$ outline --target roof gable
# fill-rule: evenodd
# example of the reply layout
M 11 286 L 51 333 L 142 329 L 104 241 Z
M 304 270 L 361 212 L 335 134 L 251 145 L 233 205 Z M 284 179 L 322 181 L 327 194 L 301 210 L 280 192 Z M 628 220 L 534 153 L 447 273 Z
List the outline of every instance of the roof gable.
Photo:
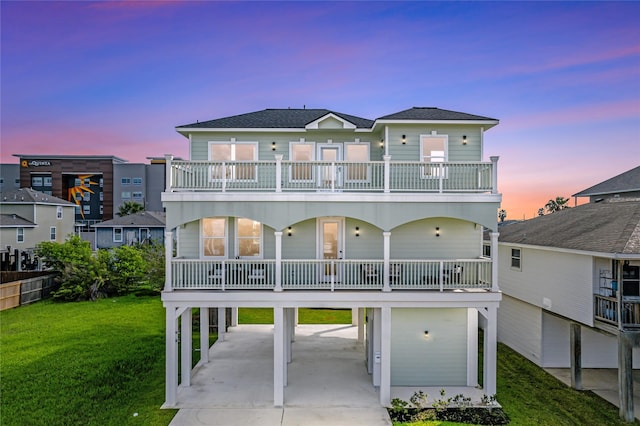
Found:
M 436 121 L 498 121 L 497 119 L 476 115 L 460 112 L 436 108 L 437 107 L 414 107 L 409 109 L 380 117 L 375 121 L 384 120 L 397 120 Z
M 166 216 L 164 212 L 156 212 L 144 211 L 120 217 L 117 217 L 113 219 L 95 224 L 93 227 L 98 228 L 106 228 L 131 226 L 136 227 L 164 227 L 166 222 Z
M 75 206 L 73 203 L 51 195 L 28 188 L 22 188 L 18 189 L 0 192 L 0 203 L 11 204 L 49 204 L 69 206 Z
M 351 130 L 356 129 L 357 126 L 353 123 L 336 115 L 337 114 L 331 113 L 331 112 L 309 123 L 305 127 L 305 129 L 349 129 Z
M 38 226 L 34 222 L 15 214 L 0 214 L 0 227 L 5 228 L 33 227 Z

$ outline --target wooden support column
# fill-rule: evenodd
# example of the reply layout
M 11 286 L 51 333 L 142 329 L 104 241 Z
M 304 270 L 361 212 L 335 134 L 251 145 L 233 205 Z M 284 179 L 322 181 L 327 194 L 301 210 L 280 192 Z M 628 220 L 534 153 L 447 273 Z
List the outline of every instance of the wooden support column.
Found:
M 205 307 L 201 307 L 200 310 L 200 363 L 209 363 L 209 308 Z
M 180 386 L 190 386 L 192 359 L 192 312 L 190 308 L 185 310 L 181 316 L 181 373 L 180 378 L 181 376 Z
M 165 402 L 163 406 L 167 408 L 175 407 L 177 402 L 178 370 L 178 340 L 176 311 L 175 307 L 171 306 L 166 308 L 166 342 L 165 393 Z
M 627 333 L 620 331 L 618 337 L 618 370 L 619 392 L 619 413 L 621 418 L 628 422 L 634 422 L 633 384 L 633 375 L 632 360 L 633 340 Z
M 575 389 L 582 390 L 582 380 L 581 357 L 581 325 L 576 323 L 570 323 L 570 346 L 571 378 L 571 386 Z

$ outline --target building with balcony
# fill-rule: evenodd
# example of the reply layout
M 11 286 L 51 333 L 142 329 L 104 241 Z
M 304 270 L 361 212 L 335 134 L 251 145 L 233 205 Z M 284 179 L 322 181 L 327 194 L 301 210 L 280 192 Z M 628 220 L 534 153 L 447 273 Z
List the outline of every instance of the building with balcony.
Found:
M 166 159 L 166 188 L 161 198 L 166 211 L 166 285 L 162 298 L 166 311 L 166 407 L 186 406 L 181 390 L 192 385 L 191 333 L 193 308 L 200 309 L 201 338 L 207 343 L 209 309 L 218 308 L 219 341 L 224 339 L 225 327 L 236 323 L 238 307 L 265 307 L 274 311 L 273 354 L 273 406 L 286 404 L 287 369 L 295 349 L 296 308 L 351 308 L 358 325 L 358 337 L 364 342 L 363 361 L 383 406 L 407 389 L 462 388 L 470 395 L 493 395 L 496 390 L 496 351 L 497 311 L 501 298 L 497 278 L 497 260 L 483 254 L 483 230 L 490 231 L 492 253 L 498 253 L 497 213 L 502 199 L 497 187 L 497 156 L 484 161 L 484 133 L 499 123 L 497 119 L 435 108 L 413 108 L 371 120 L 324 109 L 270 109 L 180 126 L 175 129 L 189 141 L 190 160 Z M 478 351 L 483 353 L 482 378 L 478 377 Z M 225 307 L 232 311 L 230 324 L 225 324 Z M 484 344 L 479 348 L 479 329 L 484 330 Z M 200 363 L 208 361 L 208 351 L 202 350 Z
M 632 369 L 640 367 L 640 208 L 640 199 L 606 197 L 602 201 L 582 205 L 525 221 L 500 227 L 499 243 L 499 283 L 504 295 L 498 314 L 498 338 L 539 366 L 551 368 L 571 368 L 573 387 L 581 388 L 581 368 L 618 368 L 621 415 L 628 420 L 633 421 Z

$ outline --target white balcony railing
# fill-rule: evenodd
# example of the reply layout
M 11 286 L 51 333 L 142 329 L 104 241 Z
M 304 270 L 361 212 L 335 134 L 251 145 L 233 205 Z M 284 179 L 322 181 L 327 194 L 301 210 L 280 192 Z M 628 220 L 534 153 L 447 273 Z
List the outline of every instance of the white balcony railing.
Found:
M 594 315 L 597 320 L 617 326 L 621 326 L 624 328 L 640 328 L 640 300 L 622 300 L 622 309 L 618 313 L 618 299 L 615 297 L 609 297 L 596 294 L 594 297 Z
M 204 191 L 227 192 L 252 191 L 281 192 L 304 191 L 353 192 L 452 192 L 497 193 L 496 181 L 497 157 L 492 157 L 492 162 L 455 162 L 437 163 L 415 162 L 391 162 L 388 156 L 384 161 L 360 162 L 333 162 L 321 161 L 299 162 L 278 160 L 272 161 L 252 161 L 224 162 L 172 160 L 170 156 L 167 160 L 167 191 Z
M 382 290 L 429 290 L 442 291 L 462 289 L 472 289 L 491 290 L 491 259 L 435 260 L 390 260 L 386 268 L 384 260 L 283 260 L 279 263 L 274 260 L 223 260 L 171 259 L 171 289 L 250 290 Z

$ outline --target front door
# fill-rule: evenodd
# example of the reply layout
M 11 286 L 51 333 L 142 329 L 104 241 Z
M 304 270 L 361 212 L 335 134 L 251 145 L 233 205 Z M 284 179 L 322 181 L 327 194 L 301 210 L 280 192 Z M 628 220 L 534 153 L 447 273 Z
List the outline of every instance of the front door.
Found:
M 334 190 L 342 186 L 342 165 L 335 163 L 342 161 L 342 144 L 318 144 L 318 160 L 324 163 L 319 166 L 318 179 L 318 187 L 325 190 Z
M 321 218 L 319 221 L 319 239 L 318 258 L 323 261 L 320 270 L 320 279 L 324 282 L 339 282 L 340 268 L 339 264 L 331 261 L 343 260 L 343 218 Z

